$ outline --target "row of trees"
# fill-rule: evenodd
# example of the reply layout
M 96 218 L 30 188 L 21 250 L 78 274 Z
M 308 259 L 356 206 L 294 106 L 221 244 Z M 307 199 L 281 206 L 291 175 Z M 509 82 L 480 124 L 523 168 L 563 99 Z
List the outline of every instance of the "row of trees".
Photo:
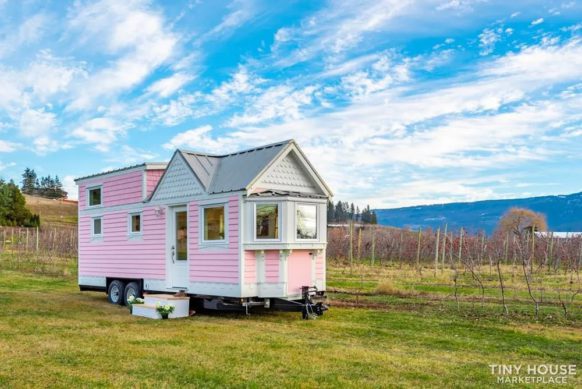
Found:
M 8 183 L 1 179 L 0 180 L 0 226 L 12 226 L 35 227 L 40 226 L 40 219 L 39 215 L 31 213 L 25 206 L 25 199 L 17 185 L 12 180 Z
M 328 201 L 327 212 L 327 218 L 329 223 L 336 223 L 357 222 L 365 224 L 377 224 L 377 217 L 375 212 L 371 210 L 369 205 L 360 210 L 359 206 L 356 206 L 352 203 L 338 201 L 334 206 L 334 202 Z
M 37 177 L 37 173 L 32 169 L 26 168 L 22 176 L 22 185 L 21 189 L 24 194 L 39 196 L 47 198 L 56 199 L 67 198 L 67 192 L 63 190 L 63 186 L 58 176 L 52 177 L 49 175 L 45 177 Z

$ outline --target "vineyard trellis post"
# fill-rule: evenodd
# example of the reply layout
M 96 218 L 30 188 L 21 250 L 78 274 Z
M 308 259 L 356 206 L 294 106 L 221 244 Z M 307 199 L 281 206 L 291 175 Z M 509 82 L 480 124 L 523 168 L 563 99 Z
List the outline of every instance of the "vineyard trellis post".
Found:
M 448 224 L 445 224 L 444 232 L 443 236 L 442 253 L 442 270 L 444 273 L 445 265 L 446 252 L 447 236 L 447 232 Z
M 437 233 L 435 241 L 435 249 L 434 268 L 434 274 L 435 278 L 437 276 L 438 266 L 439 251 L 440 235 L 440 228 L 438 228 L 437 231 Z
M 417 270 L 419 274 L 423 274 L 422 273 L 420 265 L 420 249 L 421 245 L 422 231 L 420 227 L 419 226 L 418 234 L 417 253 L 416 258 Z

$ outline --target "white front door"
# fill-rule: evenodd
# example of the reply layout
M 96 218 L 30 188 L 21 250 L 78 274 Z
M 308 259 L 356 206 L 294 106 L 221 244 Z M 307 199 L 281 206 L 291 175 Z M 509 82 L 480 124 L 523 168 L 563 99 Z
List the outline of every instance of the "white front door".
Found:
M 188 216 L 186 206 L 170 208 L 170 222 L 169 247 L 169 251 L 170 283 L 172 288 L 188 288 L 188 273 Z

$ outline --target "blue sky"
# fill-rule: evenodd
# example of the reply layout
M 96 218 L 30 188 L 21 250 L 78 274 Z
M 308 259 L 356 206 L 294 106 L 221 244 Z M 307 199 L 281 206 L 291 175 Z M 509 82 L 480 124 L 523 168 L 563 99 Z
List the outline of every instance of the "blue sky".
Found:
M 582 192 L 582 4 L 572 1 L 485 1 L 441 0 L 416 2 L 397 0 L 293 1 L 185 1 L 157 2 L 140 0 L 55 2 L 0 0 L 0 177 L 19 179 L 24 167 L 33 167 L 40 175 L 59 174 L 70 192 L 75 192 L 73 177 L 147 161 L 167 161 L 176 147 L 223 153 L 290 138 L 296 139 L 340 199 L 386 208 L 419 204 Z

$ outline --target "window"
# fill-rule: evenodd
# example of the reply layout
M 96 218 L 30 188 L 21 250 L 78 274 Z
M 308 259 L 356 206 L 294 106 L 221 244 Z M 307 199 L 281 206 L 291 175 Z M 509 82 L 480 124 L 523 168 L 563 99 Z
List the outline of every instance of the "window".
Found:
M 297 204 L 296 209 L 296 219 L 297 239 L 317 239 L 317 205 Z
M 130 217 L 129 224 L 130 222 L 130 233 L 133 234 L 140 234 L 142 230 L 141 229 L 141 213 L 134 213 L 129 215 Z
M 101 196 L 101 187 L 99 187 L 95 188 L 89 189 L 89 193 L 88 198 L 89 196 L 89 206 L 96 206 L 101 205 L 102 201 Z
M 225 206 L 213 206 L 211 207 L 204 207 L 204 214 L 203 225 L 204 233 L 203 240 L 208 241 L 220 241 L 225 240 Z
M 102 218 L 100 217 L 96 218 L 93 218 L 92 233 L 93 236 L 101 236 L 102 234 Z
M 279 209 L 278 204 L 256 204 L 256 239 L 279 239 Z

